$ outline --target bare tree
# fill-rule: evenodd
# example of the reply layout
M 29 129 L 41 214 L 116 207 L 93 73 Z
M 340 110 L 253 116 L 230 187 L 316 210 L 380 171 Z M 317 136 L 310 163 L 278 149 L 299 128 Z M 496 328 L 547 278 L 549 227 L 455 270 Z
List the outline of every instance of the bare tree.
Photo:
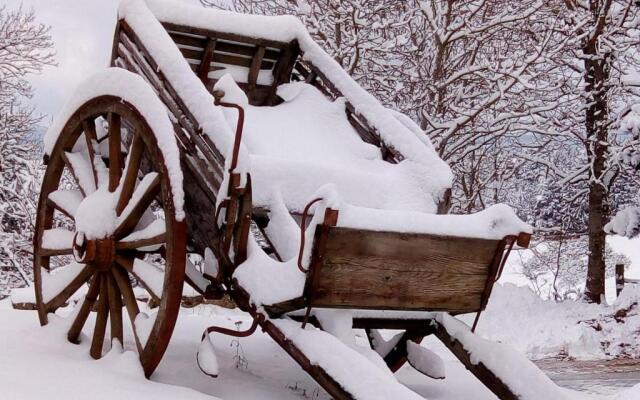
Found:
M 522 273 L 530 282 L 536 293 L 542 297 L 561 301 L 569 299 L 577 299 L 581 296 L 584 278 L 587 273 L 585 248 L 587 237 L 584 236 L 570 239 L 560 238 L 556 241 L 539 243 L 532 247 L 530 256 L 522 265 Z M 630 261 L 627 257 L 615 251 L 608 245 L 605 250 L 606 258 L 606 274 L 609 278 L 614 275 L 616 264 L 624 264 L 628 266 Z
M 629 69 L 639 66 L 636 50 L 639 43 L 633 33 L 639 17 L 639 8 L 634 0 L 592 0 L 586 1 L 559 0 L 547 2 L 545 11 L 550 17 L 562 22 L 554 29 L 558 45 L 555 50 L 547 53 L 548 63 L 547 78 L 558 83 L 557 95 L 546 99 L 550 107 L 546 110 L 544 119 L 535 121 L 532 131 L 544 133 L 541 143 L 553 143 L 566 149 L 579 149 L 580 153 L 561 166 L 550 160 L 547 154 L 530 155 L 529 159 L 545 165 L 556 175 L 559 189 L 573 184 L 579 188 L 573 199 L 586 202 L 587 230 L 589 235 L 588 254 L 588 271 L 585 294 L 586 300 L 599 303 L 604 294 L 605 266 L 604 258 L 605 246 L 605 234 L 604 227 L 610 211 L 609 193 L 623 172 L 620 167 L 620 152 L 631 144 L 628 136 L 622 135 L 615 128 L 626 105 L 635 90 L 624 84 L 624 78 Z
M 35 214 L 35 205 L 38 188 L 37 165 L 34 161 L 38 152 L 38 146 L 32 137 L 35 125 L 42 119 L 31 108 L 21 104 L 21 99 L 32 95 L 32 88 L 27 80 L 28 74 L 39 73 L 45 65 L 53 64 L 52 43 L 48 28 L 41 24 L 36 23 L 34 11 L 25 11 L 20 8 L 11 12 L 4 7 L 0 7 L 0 249 L 0 259 L 3 269 L 18 271 L 17 278 L 13 279 L 9 276 L 3 280 L 27 280 L 30 264 L 33 223 L 32 219 Z

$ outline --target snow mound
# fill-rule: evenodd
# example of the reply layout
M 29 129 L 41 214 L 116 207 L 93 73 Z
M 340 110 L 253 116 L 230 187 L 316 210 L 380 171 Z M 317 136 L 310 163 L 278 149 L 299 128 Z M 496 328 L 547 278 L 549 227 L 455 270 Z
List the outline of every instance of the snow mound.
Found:
M 314 193 L 323 185 L 332 182 L 348 201 L 359 206 L 387 209 L 404 209 L 435 213 L 440 189 L 437 171 L 430 170 L 423 164 L 407 160 L 394 164 L 384 161 L 379 148 L 362 141 L 346 117 L 344 99 L 330 101 L 316 88 L 308 84 L 297 82 L 279 86 L 278 91 L 287 99 L 284 103 L 271 107 L 246 106 L 243 142 L 251 155 L 251 172 L 253 179 L 253 199 L 256 206 L 268 207 L 274 195 L 281 197 L 287 209 L 300 212 Z M 239 102 L 245 101 L 236 93 L 245 94 L 229 79 L 219 81 L 215 88 L 221 87 Z M 225 110 L 229 125 L 234 127 L 238 118 L 235 110 Z
M 486 310 L 482 315 L 476 332 L 483 337 L 492 341 L 508 343 L 513 347 L 533 359 L 562 356 L 578 359 L 597 359 L 621 357 L 629 357 L 636 358 L 640 356 L 640 308 L 638 304 L 640 300 L 640 289 L 633 285 L 627 285 L 616 302 L 612 306 L 583 303 L 579 301 L 566 301 L 558 303 L 551 300 L 543 300 L 527 287 L 519 287 L 512 284 L 497 284 L 494 288 Z
M 640 208 L 636 207 L 628 207 L 618 212 L 604 228 L 607 233 L 620 235 L 629 238 L 635 238 L 640 232 Z

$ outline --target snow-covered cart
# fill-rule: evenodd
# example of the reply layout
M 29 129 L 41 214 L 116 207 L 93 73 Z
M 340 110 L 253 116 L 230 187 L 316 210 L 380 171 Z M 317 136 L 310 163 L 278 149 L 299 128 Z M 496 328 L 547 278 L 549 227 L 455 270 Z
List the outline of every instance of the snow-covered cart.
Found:
M 227 294 L 255 320 L 247 333 L 214 327 L 207 331 L 246 336 L 260 326 L 334 398 L 418 398 L 375 363 L 376 356 L 393 372 L 407 361 L 426 374 L 437 375 L 414 344 L 430 333 L 436 335 L 489 387 L 502 398 L 517 398 L 517 394 L 481 362 L 472 363 L 458 324 L 446 314 L 481 313 L 513 245 L 528 246 L 530 229 L 505 206 L 496 206 L 474 215 L 445 215 L 452 174 L 416 125 L 407 117 L 383 107 L 318 46 L 295 18 L 242 15 L 163 2 L 134 0 L 122 3 L 113 45 L 112 67 L 83 84 L 50 128 L 45 141 L 47 169 L 41 191 L 34 244 L 36 301 L 41 323 L 46 325 L 49 313 L 78 298 L 78 310 L 70 316 L 69 341 L 78 342 L 92 310 L 96 312 L 90 351 L 94 359 L 102 356 L 107 329 L 112 339 L 125 340 L 123 312 L 128 316 L 145 375 L 151 375 L 163 357 L 186 293 L 195 290 L 198 299 L 215 299 Z M 348 337 L 352 329 L 366 329 L 373 351 L 356 350 Z M 136 297 L 144 287 L 158 311 L 150 315 L 140 311 Z M 403 330 L 391 341 L 383 341 L 379 329 Z

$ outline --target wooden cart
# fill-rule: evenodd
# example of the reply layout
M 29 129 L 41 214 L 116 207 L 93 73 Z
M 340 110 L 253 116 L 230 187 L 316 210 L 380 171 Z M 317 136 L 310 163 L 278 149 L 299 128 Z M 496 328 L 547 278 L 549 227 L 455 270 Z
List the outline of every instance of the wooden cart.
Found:
M 113 95 L 96 96 L 81 104 L 67 121 L 46 160 L 47 167 L 38 205 L 34 266 L 37 307 L 41 323 L 47 324 L 47 314 L 68 303 L 79 288 L 89 286 L 69 327 L 68 340 L 76 343 L 92 310 L 96 316 L 91 339 L 91 357 L 101 358 L 107 324 L 112 338 L 123 342 L 123 307 L 129 317 L 145 375 L 151 375 L 160 362 L 171 337 L 182 299 L 184 281 L 204 299 L 217 299 L 226 294 L 256 321 L 249 334 L 259 325 L 335 399 L 356 397 L 327 371 L 311 362 L 306 354 L 273 321 L 285 317 L 321 326 L 311 311 L 313 307 L 400 311 L 382 316 L 372 313 L 354 319 L 353 328 L 365 328 L 372 338 L 375 329 L 398 329 L 406 331 L 397 345 L 383 356 L 391 371 L 396 371 L 407 359 L 407 340 L 418 342 L 426 335 L 436 334 L 473 373 L 502 398 L 517 397 L 482 364 L 471 364 L 469 354 L 426 312 L 424 318 L 403 319 L 401 311 L 445 311 L 453 314 L 481 313 L 512 245 L 528 246 L 529 234 L 522 233 L 496 240 L 351 229 L 339 226 L 340 212 L 326 208 L 323 221 L 316 229 L 304 293 L 293 299 L 257 308 L 250 294 L 234 277 L 234 270 L 246 260 L 248 237 L 252 228 L 263 235 L 265 251 L 278 258 L 278 251 L 263 228 L 269 224 L 269 214 L 252 206 L 251 176 L 245 178 L 235 170 L 243 126 L 239 122 L 233 151 L 228 161 L 203 129 L 197 115 L 174 82 L 165 73 L 145 41 L 125 17 L 120 19 L 116 28 L 111 64 L 142 76 L 168 110 L 180 154 L 186 219 L 177 218 L 171 176 L 151 122 L 132 103 Z M 280 102 L 275 88 L 291 80 L 309 83 L 334 100 L 343 94 L 305 55 L 296 41 L 283 42 L 161 21 L 167 33 L 209 92 L 217 80 L 209 76 L 223 64 L 241 67 L 248 73 L 241 86 L 252 105 L 274 105 Z M 396 148 L 390 146 L 350 102 L 346 103 L 347 117 L 363 141 L 379 147 L 385 161 L 393 164 L 405 158 Z M 95 199 L 99 196 L 112 195 L 112 227 L 102 236 L 82 231 L 92 217 L 103 218 Z M 188 252 L 202 255 L 211 248 L 220 268 L 215 277 L 198 271 L 188 259 Z M 154 321 L 145 321 L 136 300 L 135 282 L 148 291 L 158 310 Z M 46 271 L 72 257 L 76 260 L 52 275 Z M 261 84 L 257 77 L 266 71 L 272 76 L 270 85 Z M 218 92 L 217 106 L 242 108 L 225 102 Z M 239 333 L 213 327 L 208 332 Z M 447 199 L 443 197 L 440 209 L 445 212 Z M 69 217 L 63 223 L 56 215 Z

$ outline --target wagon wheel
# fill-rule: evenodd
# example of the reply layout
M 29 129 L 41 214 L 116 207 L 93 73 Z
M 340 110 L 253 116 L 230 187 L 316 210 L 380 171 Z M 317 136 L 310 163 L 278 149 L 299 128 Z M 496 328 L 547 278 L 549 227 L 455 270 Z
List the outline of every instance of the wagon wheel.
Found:
M 101 96 L 88 101 L 73 114 L 62 131 L 50 156 L 40 194 L 34 241 L 34 273 L 37 308 L 41 324 L 48 324 L 47 314 L 70 302 L 71 297 L 88 287 L 77 311 L 69 317 L 68 340 L 76 344 L 82 339 L 81 333 L 92 311 L 96 311 L 91 338 L 90 355 L 97 359 L 102 356 L 107 326 L 112 340 L 117 339 L 124 344 L 123 306 L 130 322 L 136 347 L 146 376 L 150 376 L 159 363 L 169 342 L 178 314 L 183 284 L 186 252 L 185 243 L 186 234 L 185 223 L 176 221 L 169 176 L 155 137 L 145 119 L 131 104 L 112 96 Z M 148 291 L 158 307 L 155 315 L 147 316 L 138 306 L 131 281 L 137 282 Z

